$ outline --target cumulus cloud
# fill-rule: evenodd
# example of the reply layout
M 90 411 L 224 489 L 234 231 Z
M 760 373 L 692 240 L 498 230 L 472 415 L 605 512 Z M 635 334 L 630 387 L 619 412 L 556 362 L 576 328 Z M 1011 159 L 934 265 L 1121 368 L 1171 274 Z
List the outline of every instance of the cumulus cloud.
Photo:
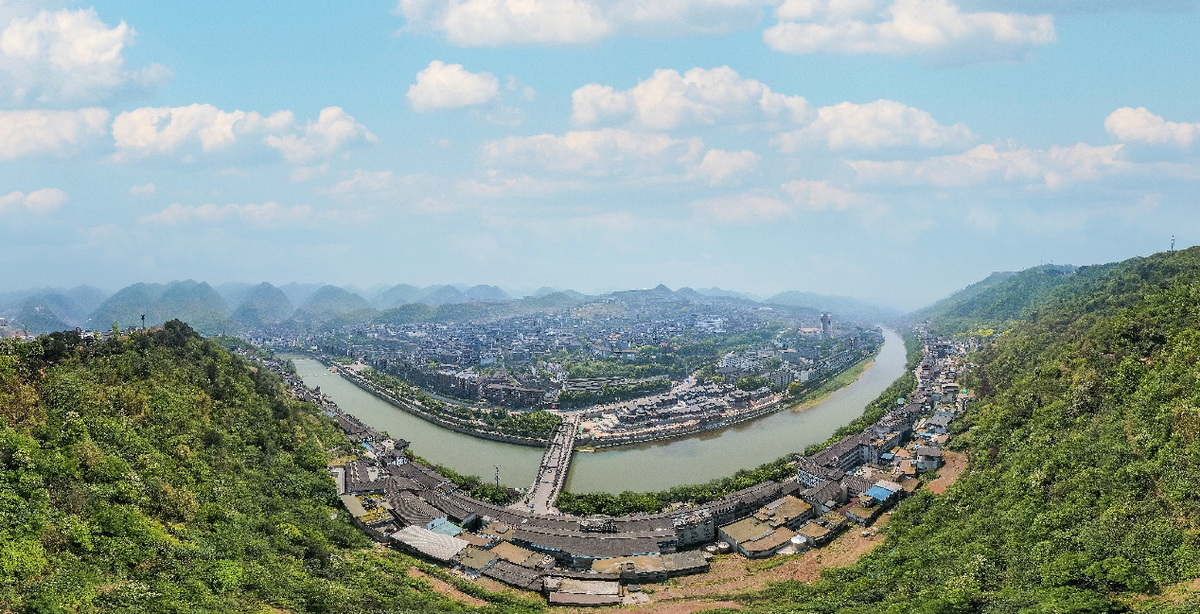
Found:
M 760 19 L 767 0 L 400 0 L 395 11 L 405 19 L 409 29 L 443 34 L 450 43 L 461 46 L 482 46 L 548 44 L 577 44 L 593 42 L 611 36 L 626 33 L 644 34 L 724 32 L 755 25 Z
M 28 193 L 16 191 L 0 197 L 0 213 L 22 209 L 35 213 L 45 213 L 60 207 L 69 199 L 66 192 L 57 188 L 44 188 Z
M 740 176 L 753 172 L 757 167 L 761 157 L 757 154 L 747 150 L 733 152 L 714 149 L 709 149 L 701 160 L 695 170 L 695 174 L 712 185 L 736 183 Z
M 773 50 L 797 54 L 827 52 L 858 54 L 927 55 L 950 59 L 1019 58 L 1034 47 L 1054 42 L 1056 37 L 1052 16 L 1015 13 L 962 11 L 952 0 L 786 0 L 775 11 L 780 22 L 763 32 L 763 39 Z
M 777 136 L 773 142 L 785 153 L 792 153 L 808 144 L 821 144 L 833 150 L 908 147 L 939 148 L 965 145 L 974 139 L 972 132 L 962 124 L 946 126 L 940 124 L 927 112 L 888 99 L 864 104 L 845 102 L 817 109 L 817 119 L 803 128 Z
M 11 159 L 31 155 L 64 154 L 76 149 L 106 133 L 109 114 L 107 110 L 98 108 L 86 108 L 70 111 L 25 110 L 21 111 L 0 111 L 0 159 Z
M 852 160 L 847 162 L 863 183 L 950 188 L 965 187 L 992 183 L 1040 184 L 1054 190 L 1070 183 L 1095 180 L 1127 168 L 1129 164 L 1121 159 L 1122 145 L 1094 146 L 1080 143 L 1072 146 L 1041 149 L 1022 148 L 1009 150 L 998 150 L 994 145 L 980 145 L 961 154 L 949 155 L 914 161 L 888 161 Z
M 307 122 L 303 131 L 295 134 L 268 135 L 265 141 L 269 146 L 278 150 L 289 163 L 302 164 L 319 157 L 327 157 L 353 144 L 364 142 L 375 142 L 378 138 L 340 107 L 327 107 L 319 112 L 317 120 Z
M 1143 107 L 1135 108 L 1125 107 L 1113 111 L 1104 122 L 1105 129 L 1122 142 L 1131 143 L 1160 144 L 1173 145 L 1182 149 L 1190 148 L 1193 143 L 1200 135 L 1200 123 L 1183 123 L 1166 120 Z
M 280 111 L 267 115 L 239 110 L 225 111 L 209 104 L 194 104 L 181 107 L 145 107 L 121 113 L 112 123 L 113 138 L 119 153 L 126 156 L 163 155 L 210 153 L 228 150 L 246 141 L 264 144 L 278 151 L 292 164 L 304 163 L 318 157 L 329 156 L 352 144 L 377 139 L 370 132 L 339 107 L 327 107 L 320 112 L 317 120 L 307 122 L 303 128 L 297 127 L 295 115 L 290 111 Z
M 43 10 L 34 15 L 16 15 L 0 32 L 0 90 L 15 102 L 55 103 L 97 99 L 116 89 L 131 85 L 154 85 L 168 76 L 167 68 L 155 64 L 140 70 L 130 70 L 125 67 L 123 51 L 134 39 L 134 30 L 123 22 L 111 27 L 101 21 L 94 9 L 64 10 Z
M 631 120 L 638 125 L 659 130 L 671 129 L 687 123 L 704 124 L 756 122 L 771 119 L 781 119 L 792 122 L 803 121 L 809 112 L 807 101 L 799 96 L 788 96 L 775 92 L 759 81 L 742 77 L 730 67 L 724 66 L 710 69 L 694 68 L 682 74 L 674 70 L 664 69 L 656 70 L 650 78 L 627 90 L 617 91 L 613 87 L 599 84 L 588 84 L 573 92 L 573 122 L 583 125 L 593 124 L 608 120 Z
M 435 60 L 416 75 L 416 83 L 409 87 L 407 95 L 413 110 L 423 112 L 460 108 L 484 104 L 496 100 L 499 90 L 499 80 L 489 73 L 473 73 L 467 70 L 460 64 L 448 64 Z
M 181 107 L 145 107 L 123 112 L 117 116 L 112 125 L 113 135 L 117 148 L 125 152 L 143 154 L 165 154 L 174 153 L 186 145 L 194 145 L 204 152 L 218 151 L 233 146 L 242 137 L 286 130 L 295 123 L 295 116 L 289 111 L 282 111 L 266 116 L 254 112 L 224 111 L 210 104 L 194 104 Z
M 186 205 L 175 203 L 153 214 L 142 217 L 139 222 L 175 226 L 195 224 L 215 224 L 230 220 L 263 227 L 318 223 L 339 217 L 338 212 L 321 212 L 308 205 L 286 206 L 271 201 L 260 204 L 218 204 Z
M 523 137 L 511 137 L 486 144 L 484 148 L 484 158 L 490 165 L 530 167 L 556 172 L 601 177 L 624 175 L 644 176 L 683 172 L 700 159 L 704 146 L 698 138 L 678 139 L 659 133 L 645 133 L 619 129 L 604 129 L 592 131 L 572 131 L 561 135 L 545 134 Z

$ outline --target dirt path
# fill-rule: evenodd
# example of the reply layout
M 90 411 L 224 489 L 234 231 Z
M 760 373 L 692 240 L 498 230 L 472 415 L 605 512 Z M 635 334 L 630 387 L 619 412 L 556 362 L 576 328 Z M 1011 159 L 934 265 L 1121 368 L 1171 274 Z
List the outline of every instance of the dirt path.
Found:
M 420 578 L 428 582 L 433 590 L 438 593 L 446 596 L 456 601 L 470 605 L 479 607 L 488 605 L 488 602 L 466 594 L 441 579 L 431 576 L 414 567 L 408 568 L 408 576 L 416 578 Z
M 939 477 L 929 483 L 927 487 L 930 491 L 936 494 L 943 494 L 947 488 L 955 482 L 967 467 L 968 461 L 966 454 L 947 450 L 944 453 L 944 466 L 938 470 Z

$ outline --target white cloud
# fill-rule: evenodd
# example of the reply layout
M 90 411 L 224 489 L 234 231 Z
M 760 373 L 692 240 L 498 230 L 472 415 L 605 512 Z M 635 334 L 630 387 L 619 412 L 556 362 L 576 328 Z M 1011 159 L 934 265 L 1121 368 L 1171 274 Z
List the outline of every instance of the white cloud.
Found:
M 820 143 L 833 150 L 856 149 L 873 149 L 905 147 L 939 148 L 965 145 L 975 138 L 971 131 L 963 124 L 948 126 L 941 125 L 927 112 L 889 99 L 863 104 L 844 102 L 818 109 L 815 121 L 801 129 L 779 135 L 772 141 L 786 153 L 793 153 L 807 144 Z
M 1033 47 L 1054 42 L 1056 38 L 1053 18 L 1048 15 L 989 12 L 963 12 L 952 0 L 787 0 L 775 10 L 779 23 L 763 32 L 763 39 L 773 50 L 791 53 L 831 52 L 856 54 L 877 53 L 898 55 L 925 54 L 951 60 L 1021 57 Z
M 208 104 L 193 104 L 185 107 L 145 107 L 123 112 L 117 116 L 112 125 L 113 135 L 117 148 L 124 152 L 140 154 L 171 154 L 186 146 L 198 146 L 202 152 L 212 152 L 230 148 L 242 137 L 286 130 L 295 123 L 295 116 L 289 111 L 281 111 L 268 116 L 238 110 L 227 112 Z
M 69 199 L 65 191 L 55 188 L 44 188 L 28 193 L 16 191 L 0 197 L 0 213 L 18 209 L 23 209 L 35 213 L 45 213 L 60 207 Z
M 845 210 L 865 202 L 861 196 L 844 190 L 824 181 L 804 180 L 796 180 L 785 183 L 781 187 L 790 197 L 794 205 L 798 208 L 812 211 Z
M 758 192 L 735 194 L 694 201 L 689 205 L 696 214 L 722 223 L 747 224 L 766 222 L 785 217 L 795 217 L 802 212 L 843 211 L 865 204 L 866 200 L 861 196 L 837 187 L 825 181 L 805 180 L 794 180 L 781 185 L 785 198 Z
M 144 184 L 131 186 L 129 191 L 131 195 L 136 197 L 147 196 L 154 196 L 157 192 L 157 187 L 155 183 L 151 182 Z
M 96 99 L 116 89 L 130 85 L 152 85 L 164 79 L 169 72 L 159 64 L 137 71 L 128 70 L 124 64 L 123 49 L 133 41 L 134 30 L 123 22 L 111 27 L 101 21 L 94 9 L 64 10 L 43 10 L 32 16 L 15 16 L 0 32 L 0 76 L 0 91 L 16 102 L 49 103 Z
M 319 157 L 328 157 L 345 148 L 356 143 L 377 141 L 377 137 L 340 107 L 327 107 L 321 110 L 316 121 L 307 122 L 302 134 L 268 135 L 265 140 L 269 146 L 278 150 L 290 164 L 302 164 Z
M 755 26 L 761 18 L 764 6 L 772 4 L 773 0 L 400 0 L 395 11 L 406 19 L 409 30 L 442 32 L 450 43 L 461 46 L 479 46 L 589 43 L 611 36 L 628 33 L 660 36 L 664 33 L 700 33 L 723 32 Z
M 403 207 L 425 213 L 442 213 L 460 208 L 460 203 L 446 196 L 448 182 L 443 178 L 423 173 L 399 175 L 391 171 L 365 171 L 357 168 L 350 176 L 327 188 L 323 188 L 317 191 L 339 201 L 357 204 L 366 201 L 385 203 L 390 207 Z
M 759 154 L 746 150 L 733 152 L 714 149 L 709 149 L 701 160 L 695 171 L 696 175 L 712 185 L 735 183 L 739 176 L 752 172 L 757 168 L 760 158 Z
M 1045 149 L 1032 149 L 1024 148 L 1002 151 L 991 145 L 981 145 L 961 154 L 942 156 L 916 161 L 896 161 L 884 162 L 864 160 L 846 161 L 862 182 L 892 185 L 927 186 L 947 188 L 972 186 L 991 183 L 1041 184 L 1050 189 L 1057 189 L 1070 183 L 1095 180 L 1127 168 L 1129 164 L 1121 159 L 1122 145 L 1094 146 L 1081 143 L 1068 147 L 1053 147 Z
M 109 114 L 107 110 L 98 108 L 86 108 L 72 111 L 48 111 L 42 110 L 0 111 L 0 159 L 11 159 L 30 155 L 53 154 L 64 154 L 106 133 Z
M 145 107 L 121 113 L 113 120 L 112 128 L 115 144 L 120 155 L 170 155 L 183 154 L 187 160 L 196 153 L 211 153 L 229 150 L 245 142 L 264 144 L 280 153 L 290 164 L 303 164 L 317 158 L 330 156 L 356 143 L 376 141 L 376 137 L 340 107 L 328 107 L 321 110 L 317 119 L 300 128 L 293 113 L 286 110 L 266 115 L 238 110 L 225 111 L 208 104 L 194 104 L 181 107 Z
M 404 188 L 410 185 L 409 179 L 396 175 L 393 171 L 365 171 L 357 168 L 350 177 L 337 183 L 322 192 L 328 195 L 345 200 L 362 199 L 382 200 L 399 197 L 403 194 Z
M 496 99 L 499 91 L 499 80 L 489 73 L 473 73 L 467 70 L 460 64 L 448 64 L 435 60 L 416 75 L 416 83 L 409 87 L 407 95 L 413 110 L 423 112 L 460 108 L 485 104 Z
M 511 137 L 485 144 L 484 157 L 488 164 L 502 166 L 534 167 L 548 171 L 602 177 L 625 175 L 647 176 L 682 172 L 700 160 L 703 144 L 698 138 L 678 139 L 660 133 L 643 133 L 617 129 L 605 129 L 593 131 L 572 131 L 563 135 L 543 134 L 525 137 Z
M 594 41 L 611 33 L 611 26 L 596 7 L 584 0 L 401 0 L 397 10 L 413 27 L 443 32 L 452 44 L 464 46 L 489 46 L 509 44 L 553 43 L 577 43 Z
M 778 198 L 754 194 L 738 194 L 694 201 L 690 205 L 695 212 L 705 217 L 712 218 L 725 223 L 743 224 L 767 221 L 794 214 L 794 209 Z
M 340 218 L 339 212 L 333 211 L 320 212 L 308 205 L 286 206 L 272 201 L 259 204 L 227 204 L 223 205 L 211 204 L 193 205 L 173 204 L 156 213 L 142 217 L 138 220 L 145 223 L 179 226 L 199 223 L 214 224 L 230 220 L 262 227 L 270 227 L 312 224 Z
M 617 91 L 610 86 L 589 83 L 573 92 L 573 122 L 583 125 L 593 124 L 612 119 L 620 120 L 631 119 L 641 126 L 662 130 L 674 128 L 686 123 L 704 124 L 757 122 L 770 119 L 781 119 L 792 122 L 804 121 L 809 112 L 807 101 L 803 97 L 779 94 L 757 80 L 744 78 L 727 66 L 708 69 L 695 67 L 683 74 L 669 69 L 656 70 L 652 76 L 629 90 Z
M 1106 119 L 1104 124 L 1107 131 L 1121 141 L 1152 144 L 1168 144 L 1184 149 L 1189 148 L 1200 135 L 1200 123 L 1183 123 L 1166 120 L 1143 107 L 1135 108 L 1125 107 L 1113 111 Z
M 583 188 L 579 183 L 568 181 L 553 181 L 525 175 L 513 177 L 505 177 L 495 170 L 487 171 L 485 178 L 479 179 L 470 179 L 459 182 L 456 187 L 459 194 L 470 197 L 501 197 L 518 195 L 524 198 L 544 196 L 565 190 Z

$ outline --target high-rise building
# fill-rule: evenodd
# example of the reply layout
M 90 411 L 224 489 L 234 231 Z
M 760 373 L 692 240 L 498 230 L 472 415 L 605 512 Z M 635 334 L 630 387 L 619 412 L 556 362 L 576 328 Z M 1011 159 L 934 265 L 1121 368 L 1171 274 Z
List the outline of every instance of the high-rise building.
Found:
M 821 325 L 822 333 L 823 337 L 827 338 L 831 337 L 832 331 L 832 322 L 830 314 L 824 312 L 821 317 Z

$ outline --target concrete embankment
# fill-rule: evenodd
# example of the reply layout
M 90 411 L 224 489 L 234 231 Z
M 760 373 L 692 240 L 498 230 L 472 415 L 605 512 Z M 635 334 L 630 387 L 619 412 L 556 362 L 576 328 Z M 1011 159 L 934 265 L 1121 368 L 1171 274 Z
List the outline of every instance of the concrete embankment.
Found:
M 438 426 L 458 433 L 492 441 L 541 448 L 547 446 L 547 440 L 476 430 L 446 419 L 426 410 L 415 404 L 398 398 L 386 390 L 371 383 L 355 373 L 321 357 L 315 356 L 321 363 L 336 370 L 339 375 L 359 388 L 381 400 L 410 414 Z

